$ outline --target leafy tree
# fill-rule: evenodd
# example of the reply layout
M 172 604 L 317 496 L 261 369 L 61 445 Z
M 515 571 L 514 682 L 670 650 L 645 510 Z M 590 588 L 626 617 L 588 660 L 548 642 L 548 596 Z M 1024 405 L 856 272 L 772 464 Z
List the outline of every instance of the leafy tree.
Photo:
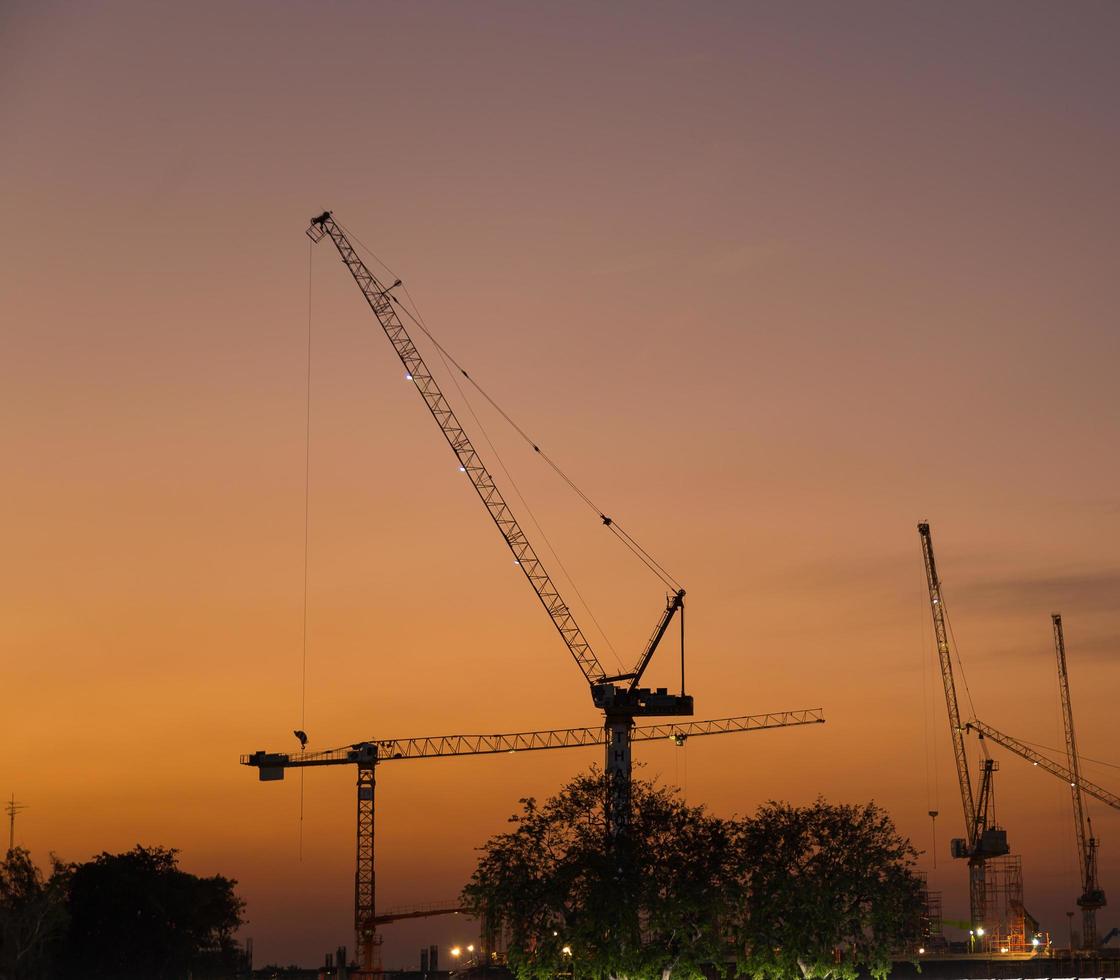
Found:
M 636 780 L 633 787 L 634 813 L 630 832 L 623 846 L 607 848 L 604 817 L 605 779 L 595 770 L 570 782 L 561 793 L 539 808 L 533 799 L 525 800 L 516 830 L 491 838 L 463 897 L 465 905 L 484 922 L 503 922 L 510 929 L 509 962 L 522 980 L 552 980 L 560 972 L 584 980 L 607 977 L 703 977 L 705 966 L 724 963 L 727 948 L 721 923 L 740 906 L 739 850 L 735 825 L 707 814 L 702 807 L 689 807 L 664 789 Z
M 32 861 L 29 852 L 21 847 L 7 851 L 7 857 L 0 863 L 0 980 L 40 980 L 49 976 L 56 946 L 67 925 L 65 898 L 69 869 L 52 856 L 52 875 L 46 880 Z
M 792 977 L 844 978 L 854 980 L 861 966 L 881 980 L 891 969 L 891 955 L 906 950 L 911 956 L 920 938 L 922 905 L 921 883 L 913 869 L 916 852 L 908 840 L 898 835 L 888 814 L 870 802 L 864 806 L 832 805 L 820 800 L 802 808 L 770 802 L 744 825 L 743 857 L 749 872 L 749 886 L 740 935 L 745 949 L 743 969 L 758 979 L 781 980 Z
M 118 855 L 104 853 L 72 870 L 69 885 L 70 924 L 64 948 L 64 975 L 87 980 L 147 980 L 229 974 L 238 954 L 232 935 L 241 923 L 244 904 L 234 893 L 235 881 L 219 876 L 201 878 L 178 869 L 175 850 L 138 847 Z
M 853 980 L 862 965 L 881 978 L 889 971 L 892 952 L 915 948 L 920 934 L 921 883 L 913 870 L 914 848 L 897 834 L 888 815 L 876 806 L 766 804 L 751 819 L 723 820 L 686 805 L 668 791 L 637 780 L 633 785 L 634 815 L 630 833 L 624 844 L 608 850 L 603 815 L 605 780 L 595 772 L 576 779 L 542 806 L 525 799 L 516 829 L 488 840 L 463 898 L 465 906 L 485 923 L 501 922 L 510 930 L 509 962 L 521 980 L 549 980 L 568 973 L 573 979 L 698 977 L 733 970 L 764 980 L 814 977 Z

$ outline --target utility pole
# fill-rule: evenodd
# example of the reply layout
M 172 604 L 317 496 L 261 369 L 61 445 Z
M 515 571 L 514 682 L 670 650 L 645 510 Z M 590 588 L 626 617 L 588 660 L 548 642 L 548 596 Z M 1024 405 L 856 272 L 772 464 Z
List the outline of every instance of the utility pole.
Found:
M 11 853 L 14 849 L 14 830 L 16 814 L 20 811 L 27 808 L 27 805 L 16 801 L 13 793 L 10 799 L 6 804 L 6 810 L 9 817 L 9 843 L 7 853 Z

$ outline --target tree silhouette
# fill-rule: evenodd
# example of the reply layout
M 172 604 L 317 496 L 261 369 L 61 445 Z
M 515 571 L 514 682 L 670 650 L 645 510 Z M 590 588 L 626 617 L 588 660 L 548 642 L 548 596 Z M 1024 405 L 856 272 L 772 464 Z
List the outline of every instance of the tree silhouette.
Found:
M 812 806 L 798 807 L 772 802 L 761 807 L 754 818 L 744 822 L 743 858 L 749 874 L 747 900 L 740 926 L 745 949 L 743 967 L 752 977 L 778 980 L 791 977 L 856 978 L 862 967 L 879 979 L 889 973 L 893 956 L 913 957 L 921 934 L 921 883 L 913 869 L 916 852 L 908 840 L 898 835 L 888 814 L 871 803 L 862 806 L 833 805 L 819 799 Z
M 514 830 L 489 839 L 463 897 L 464 905 L 484 922 L 501 923 L 509 930 L 508 961 L 521 980 L 650 978 L 695 980 L 715 974 L 746 973 L 763 980 L 811 977 L 855 978 L 863 966 L 879 978 L 888 972 L 894 952 L 914 953 L 921 926 L 921 883 L 913 870 L 914 848 L 898 835 L 887 813 L 874 806 L 766 804 L 754 818 L 726 820 L 685 804 L 671 792 L 639 780 L 633 783 L 634 813 L 629 833 L 622 843 L 608 848 L 605 834 L 603 777 L 597 771 L 577 778 L 542 806 L 525 799 Z
M 103 853 L 89 862 L 76 867 L 70 876 L 68 908 L 70 919 L 63 955 L 63 975 L 84 980 L 176 980 L 190 973 L 196 978 L 229 974 L 238 952 L 232 935 L 241 923 L 244 905 L 234 892 L 235 881 L 219 876 L 201 878 L 178 869 L 175 850 L 137 846 L 131 851 L 115 855 Z
M 13 848 L 0 863 L 0 979 L 5 980 L 41 980 L 50 976 L 56 948 L 66 928 L 68 919 L 65 904 L 68 868 L 52 856 L 53 874 L 46 880 L 32 861 L 29 852 L 22 848 Z

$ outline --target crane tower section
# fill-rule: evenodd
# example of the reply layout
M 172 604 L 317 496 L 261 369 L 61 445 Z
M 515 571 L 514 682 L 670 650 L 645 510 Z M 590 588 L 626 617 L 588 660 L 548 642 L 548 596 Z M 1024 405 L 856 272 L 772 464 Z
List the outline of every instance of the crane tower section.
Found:
M 1096 911 L 1106 905 L 1105 894 L 1098 881 L 1097 860 L 1098 841 L 1094 837 L 1084 811 L 1080 762 L 1076 744 L 1071 703 L 1062 617 L 1056 613 L 1051 616 L 1054 636 L 1068 765 L 1072 776 L 1070 783 L 1082 886 L 1082 893 L 1076 902 L 1082 911 L 1083 930 L 1082 941 L 1086 949 L 1095 949 L 1097 945 Z
M 970 915 L 974 927 L 983 928 L 986 915 L 986 860 L 1010 853 L 1005 832 L 994 824 L 993 776 L 998 764 L 985 757 L 980 774 L 979 800 L 974 795 L 969 772 L 965 741 L 965 727 L 961 721 L 958 698 L 953 674 L 944 599 L 935 560 L 929 524 L 924 522 L 917 526 L 920 535 L 934 630 L 943 685 L 965 825 L 966 837 L 951 840 L 952 857 L 968 860 L 969 871 Z

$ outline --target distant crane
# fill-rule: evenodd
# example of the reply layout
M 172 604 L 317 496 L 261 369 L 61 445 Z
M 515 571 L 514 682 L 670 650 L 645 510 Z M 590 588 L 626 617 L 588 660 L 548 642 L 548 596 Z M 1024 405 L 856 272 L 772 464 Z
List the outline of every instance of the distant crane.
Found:
M 992 783 L 997 764 L 989 758 L 982 760 L 979 789 L 975 799 L 969 773 L 966 748 L 952 668 L 941 583 L 936 568 L 929 524 L 924 522 L 917 525 L 921 541 L 935 635 L 942 677 L 967 837 L 952 839 L 951 855 L 968 861 L 969 875 L 970 917 L 974 929 L 983 929 L 986 920 L 987 890 L 986 861 L 1009 853 L 1006 832 L 995 824 Z
M 381 972 L 377 924 L 405 917 L 396 913 L 378 917 L 375 910 L 374 824 L 375 769 L 379 764 L 396 760 L 508 753 L 601 745 L 605 738 L 601 728 L 579 728 L 508 734 L 484 735 L 460 735 L 363 741 L 342 748 L 308 753 L 272 753 L 260 750 L 239 759 L 243 765 L 257 768 L 260 781 L 282 780 L 287 768 L 351 765 L 357 766 L 357 813 L 355 899 L 356 955 L 361 977 L 368 978 Z M 661 724 L 636 728 L 630 733 L 633 741 L 668 739 L 679 747 L 690 737 L 824 723 L 821 708 L 676 724 Z M 438 914 L 427 909 L 423 914 Z
M 979 737 L 993 741 L 1036 766 L 1064 781 L 1072 787 L 1075 783 L 1084 792 L 1114 809 L 1120 810 L 1120 797 L 1088 780 L 1081 774 L 1076 775 L 1069 769 L 1035 749 L 979 720 L 974 718 L 965 725 L 966 729 L 976 731 Z
M 622 674 L 608 675 L 548 573 L 419 352 L 393 305 L 400 303 L 391 292 L 401 281 L 385 285 L 368 269 L 330 211 L 313 218 L 306 233 L 314 244 L 329 236 L 405 368 L 405 378 L 414 385 L 470 481 L 590 687 L 593 703 L 605 714 L 605 767 L 608 789 L 607 814 L 609 838 L 623 833 L 630 820 L 631 734 L 635 717 L 693 715 L 693 698 L 684 693 L 684 590 L 639 548 L 640 556 L 673 590 L 651 636 L 632 670 Z M 670 694 L 664 687 L 653 690 L 637 686 L 678 611 L 681 625 L 681 694 Z M 638 547 L 606 514 L 599 514 L 603 524 L 618 533 L 632 550 Z
M 1055 613 L 1051 615 L 1057 661 L 1058 675 L 1068 763 L 1073 776 L 1071 788 L 1082 888 L 1082 893 L 1076 902 L 1082 911 L 1083 927 L 1082 941 L 1085 948 L 1091 950 L 1097 948 L 1096 912 L 1107 904 L 1105 894 L 1098 881 L 1097 862 L 1098 840 L 1092 835 L 1092 826 L 1084 812 L 1080 773 L 1080 762 L 1076 745 L 1068 677 L 1064 635 L 1061 614 Z

